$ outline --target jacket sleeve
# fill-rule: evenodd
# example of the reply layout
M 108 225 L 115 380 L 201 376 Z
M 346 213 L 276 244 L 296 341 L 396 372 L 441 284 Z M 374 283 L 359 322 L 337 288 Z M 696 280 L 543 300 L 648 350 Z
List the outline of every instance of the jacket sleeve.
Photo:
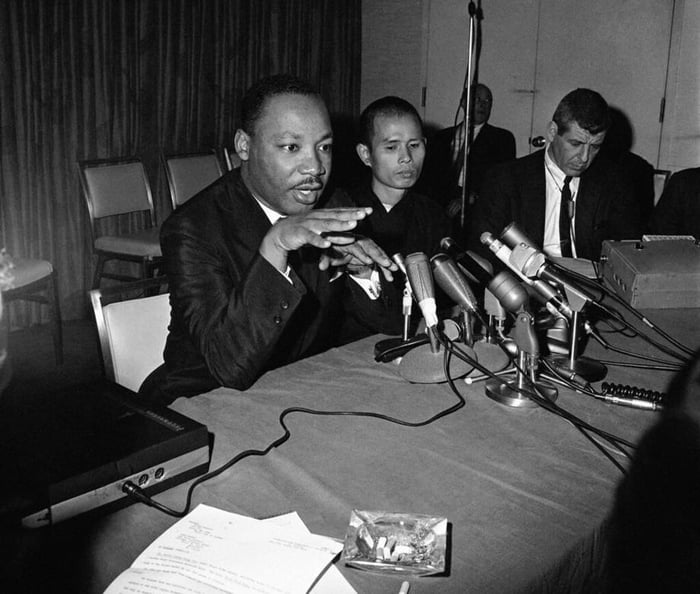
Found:
M 170 282 L 172 317 L 184 326 L 194 346 L 203 357 L 211 375 L 223 386 L 239 389 L 249 388 L 263 371 L 284 329 L 301 300 L 305 290 L 297 276 L 292 272 L 290 282 L 256 251 L 251 260 L 249 252 L 229 254 L 220 245 L 181 225 L 178 229 L 164 231 L 161 240 Z

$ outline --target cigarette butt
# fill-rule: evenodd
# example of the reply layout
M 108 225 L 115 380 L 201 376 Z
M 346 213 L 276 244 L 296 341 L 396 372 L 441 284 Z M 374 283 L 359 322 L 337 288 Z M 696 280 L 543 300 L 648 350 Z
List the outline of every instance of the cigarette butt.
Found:
M 408 581 L 404 581 L 401 586 L 399 592 L 399 594 L 408 594 L 410 586 L 410 584 Z

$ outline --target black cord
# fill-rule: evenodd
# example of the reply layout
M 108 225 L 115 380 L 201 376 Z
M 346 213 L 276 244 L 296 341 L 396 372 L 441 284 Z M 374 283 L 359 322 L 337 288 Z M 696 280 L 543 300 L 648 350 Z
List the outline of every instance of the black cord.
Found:
M 439 336 L 440 342 L 444 348 L 443 368 L 446 380 L 452 391 L 457 397 L 457 403 L 422 421 L 409 421 L 370 411 L 325 411 L 303 407 L 289 407 L 280 413 L 278 420 L 283 429 L 283 434 L 261 450 L 257 449 L 244 450 L 217 468 L 195 479 L 188 488 L 184 507 L 182 511 L 177 511 L 154 500 L 142 489 L 131 481 L 126 481 L 122 486 L 122 491 L 130 497 L 171 516 L 181 518 L 189 513 L 195 488 L 201 484 L 221 474 L 242 460 L 252 456 L 265 456 L 273 449 L 282 445 L 291 437 L 291 433 L 285 422 L 286 417 L 294 413 L 302 413 L 317 416 L 352 416 L 378 419 L 408 427 L 421 427 L 432 423 L 443 417 L 453 413 L 465 406 L 465 401 L 450 374 L 449 367 L 452 356 L 456 356 L 475 367 L 483 373 L 500 381 L 505 382 L 446 338 Z M 615 447 L 620 448 L 619 443 L 634 447 L 625 441 L 586 423 L 574 415 L 556 405 L 539 392 L 534 384 L 534 391 L 520 390 L 540 406 L 571 423 L 623 472 L 624 470 L 605 448 L 588 434 L 589 431 L 612 443 Z M 512 357 L 500 340 L 499 345 L 510 358 Z M 524 372 L 513 362 L 520 373 Z M 480 321 L 485 321 L 477 312 Z
M 583 428 L 598 435 L 619 449 L 620 444 L 633 448 L 635 447 L 632 443 L 587 423 L 570 412 L 551 401 L 547 397 L 537 390 L 537 386 L 528 378 L 526 374 L 513 359 L 503 344 L 499 342 L 499 346 L 501 347 L 511 360 L 514 366 L 530 384 L 532 390 L 512 388 L 515 390 L 528 397 L 543 408 L 564 419 L 571 423 L 578 428 Z M 453 344 L 452 347 L 455 351 L 455 354 L 472 365 L 484 374 L 503 383 L 506 383 L 503 379 L 480 364 L 473 358 Z M 624 450 L 621 450 L 623 454 L 628 455 Z
M 692 356 L 694 351 L 651 322 L 648 318 L 639 312 L 613 291 L 607 288 L 597 272 L 598 276 L 595 283 L 589 278 L 575 271 L 554 264 L 555 268 L 563 274 L 568 275 L 585 284 L 589 287 L 595 286 L 601 290 L 608 296 L 639 320 L 652 329 L 665 339 L 687 355 Z M 638 331 L 640 336 L 646 339 L 650 338 Z M 595 303 L 606 311 L 611 311 L 599 304 Z M 658 347 L 656 343 L 652 341 L 651 343 Z
M 290 407 L 282 411 L 279 416 L 278 421 L 284 430 L 283 434 L 261 450 L 252 449 L 244 450 L 219 467 L 195 479 L 190 485 L 187 492 L 185 506 L 182 511 L 177 511 L 155 501 L 142 489 L 129 480 L 122 485 L 122 491 L 138 501 L 155 508 L 171 516 L 179 518 L 186 516 L 190 509 L 194 490 L 198 485 L 219 475 L 233 466 L 240 461 L 251 456 L 265 456 L 273 449 L 282 445 L 290 438 L 291 434 L 285 422 L 285 418 L 292 413 L 302 413 L 317 416 L 350 416 L 374 418 L 409 427 L 421 427 L 429 424 L 460 409 L 465 405 L 465 401 L 449 373 L 449 364 L 452 354 L 450 350 L 446 349 L 443 361 L 443 367 L 448 384 L 458 399 L 457 403 L 422 421 L 409 421 L 370 411 L 325 411 L 300 407 Z
M 597 334 L 592 328 L 588 328 L 586 332 L 604 348 L 630 357 L 637 358 L 662 364 L 667 367 L 659 368 L 665 370 L 669 369 L 674 370 L 680 369 L 684 366 L 679 363 L 658 358 L 654 356 L 633 352 L 610 344 Z

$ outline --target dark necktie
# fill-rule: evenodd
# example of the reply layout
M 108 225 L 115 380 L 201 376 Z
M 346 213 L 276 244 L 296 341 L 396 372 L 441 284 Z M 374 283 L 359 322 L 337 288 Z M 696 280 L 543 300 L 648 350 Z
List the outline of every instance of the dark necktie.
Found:
M 566 176 L 562 187 L 560 208 L 559 227 L 561 251 L 562 257 L 572 257 L 571 240 L 571 222 L 573 206 L 572 201 L 572 197 L 569 185 L 572 176 Z

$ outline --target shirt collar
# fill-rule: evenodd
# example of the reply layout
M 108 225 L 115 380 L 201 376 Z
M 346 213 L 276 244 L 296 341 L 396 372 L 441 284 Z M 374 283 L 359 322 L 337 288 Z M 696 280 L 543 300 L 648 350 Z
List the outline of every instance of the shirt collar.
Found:
M 564 172 L 561 170 L 552 157 L 550 153 L 550 148 L 549 145 L 545 151 L 545 165 L 548 172 L 553 178 L 556 183 L 559 187 L 563 186 L 564 180 L 566 176 Z
M 271 224 L 274 225 L 277 221 L 286 216 L 274 210 L 262 202 L 262 200 L 255 195 L 252 191 L 251 193 L 254 198 L 258 203 L 267 217 Z

